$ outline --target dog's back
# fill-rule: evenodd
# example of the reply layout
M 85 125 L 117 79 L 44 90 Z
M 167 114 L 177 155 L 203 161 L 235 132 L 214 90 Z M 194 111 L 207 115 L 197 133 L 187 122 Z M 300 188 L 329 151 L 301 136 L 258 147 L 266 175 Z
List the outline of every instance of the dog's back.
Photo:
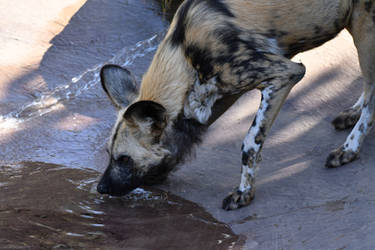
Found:
M 285 51 L 285 55 L 290 56 L 302 51 L 316 47 L 331 39 L 349 23 L 352 6 L 352 0 L 285 0 L 281 1 L 275 0 L 254 0 L 250 1 L 242 0 L 227 0 L 226 2 L 229 8 L 237 18 L 234 21 L 236 25 L 267 36 L 267 37 L 274 38 L 278 41 L 278 45 Z
M 202 1 L 190 0 L 186 0 L 178 12 L 172 25 L 173 41 L 176 44 L 186 43 L 203 44 L 212 43 L 219 35 L 230 42 L 230 37 L 234 34 L 229 34 L 225 38 L 222 34 L 235 31 L 263 35 L 268 38 L 273 39 L 277 42 L 277 46 L 283 50 L 283 54 L 289 57 L 298 53 L 318 46 L 331 39 L 339 33 L 349 22 L 352 9 L 352 0 L 286 0 L 282 1 L 274 0 L 224 0 L 218 1 L 206 0 Z M 213 43 L 208 46 L 212 47 Z

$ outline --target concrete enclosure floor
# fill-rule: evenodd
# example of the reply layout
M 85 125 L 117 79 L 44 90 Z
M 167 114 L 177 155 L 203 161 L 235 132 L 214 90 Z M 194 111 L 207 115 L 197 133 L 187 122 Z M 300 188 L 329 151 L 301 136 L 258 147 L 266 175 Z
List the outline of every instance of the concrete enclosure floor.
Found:
M 194 157 L 171 174 L 166 183 L 158 188 L 198 204 L 218 220 L 229 225 L 233 232 L 245 239 L 244 249 L 373 249 L 375 245 L 375 169 L 375 135 L 372 131 L 365 140 L 359 160 L 338 169 L 325 169 L 324 164 L 329 152 L 342 144 L 349 132 L 336 131 L 330 123 L 338 113 L 354 104 L 362 90 L 362 79 L 356 52 L 352 39 L 347 31 L 343 31 L 339 36 L 316 49 L 298 55 L 292 60 L 303 62 L 307 69 L 306 77 L 295 86 L 273 125 L 262 152 L 262 160 L 257 175 L 257 188 L 256 197 L 250 206 L 234 211 L 224 211 L 220 208 L 222 199 L 240 182 L 240 146 L 260 103 L 260 94 L 255 91 L 246 94 L 210 127 L 204 141 L 196 150 Z M 126 64 L 140 78 L 147 67 L 168 23 L 163 16 L 158 2 L 150 0 L 105 1 L 101 0 L 74 0 L 56 1 L 38 0 L 22 1 L 16 4 L 10 1 L 0 0 L 0 85 L 0 163 L 5 166 L 21 162 L 45 162 L 79 169 L 88 168 L 102 172 L 108 163 L 105 146 L 116 118 L 116 110 L 110 103 L 98 83 L 98 68 L 108 62 Z

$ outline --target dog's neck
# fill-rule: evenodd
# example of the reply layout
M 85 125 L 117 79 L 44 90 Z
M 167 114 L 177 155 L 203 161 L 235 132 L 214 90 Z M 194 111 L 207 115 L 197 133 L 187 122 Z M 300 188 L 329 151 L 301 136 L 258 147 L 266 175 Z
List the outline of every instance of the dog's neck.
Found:
M 185 97 L 195 80 L 195 71 L 189 62 L 187 62 L 183 49 L 179 46 L 175 47 L 168 45 L 168 41 L 164 40 L 160 45 L 148 70 L 143 77 L 138 100 L 151 100 L 160 104 L 167 110 L 169 120 L 174 121 L 184 108 Z
M 164 145 L 171 153 L 171 158 L 169 164 L 176 165 L 183 162 L 186 157 L 190 155 L 194 146 L 200 143 L 204 134 L 207 129 L 207 125 L 202 124 L 194 119 L 187 118 L 181 113 L 173 122 L 165 132 L 164 136 L 162 140 Z
M 205 132 L 209 126 L 223 114 L 242 94 L 241 92 L 240 94 L 228 96 L 222 98 L 215 103 L 212 109 L 211 115 L 205 125 L 193 118 L 187 118 L 182 111 L 175 120 L 171 121 L 166 130 L 163 139 L 164 145 L 171 153 L 171 158 L 168 163 L 168 164 L 172 165 L 168 169 L 173 169 L 176 165 L 183 162 L 191 153 L 195 145 L 199 144 L 201 142 Z

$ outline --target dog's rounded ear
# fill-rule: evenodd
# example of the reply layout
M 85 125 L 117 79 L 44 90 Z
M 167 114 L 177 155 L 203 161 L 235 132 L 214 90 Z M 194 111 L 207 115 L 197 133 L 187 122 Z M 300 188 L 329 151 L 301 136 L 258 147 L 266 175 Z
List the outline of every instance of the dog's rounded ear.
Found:
M 124 114 L 124 119 L 129 123 L 136 126 L 141 127 L 143 131 L 147 128 L 148 132 L 156 136 L 160 135 L 163 131 L 167 124 L 167 113 L 165 108 L 161 104 L 151 101 L 139 101 L 135 103 L 128 107 L 128 108 Z
M 116 65 L 109 64 L 102 67 L 100 74 L 101 83 L 104 90 L 114 105 L 118 108 L 122 108 L 126 107 L 135 99 L 138 94 L 138 87 L 136 81 L 134 77 L 129 70 Z

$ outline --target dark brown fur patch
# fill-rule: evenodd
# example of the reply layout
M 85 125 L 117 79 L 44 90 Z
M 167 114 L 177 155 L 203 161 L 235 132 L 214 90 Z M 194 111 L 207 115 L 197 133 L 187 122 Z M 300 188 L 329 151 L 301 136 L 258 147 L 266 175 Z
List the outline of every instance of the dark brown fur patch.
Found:
M 373 1 L 371 0 L 367 1 L 365 3 L 365 10 L 370 13 L 373 3 Z
M 283 37 L 284 36 L 288 35 L 288 32 L 283 31 L 274 29 L 270 29 L 265 35 L 272 38 L 276 38 L 278 39 Z
M 316 25 L 314 27 L 314 34 L 317 35 L 321 33 L 322 32 L 322 28 L 320 26 Z
M 211 53 L 210 50 L 201 48 L 197 46 L 193 45 L 190 45 L 186 48 L 185 52 L 186 56 L 191 60 L 193 67 L 199 72 L 200 82 L 204 82 L 213 77 L 213 58 Z
M 227 17 L 232 18 L 235 16 L 233 14 L 226 5 L 223 0 L 204 0 L 200 1 L 194 0 L 185 0 L 181 5 L 176 14 L 177 22 L 172 35 L 171 41 L 173 46 L 178 46 L 182 44 L 185 40 L 186 30 L 187 29 L 186 24 L 188 14 L 194 6 L 201 4 L 205 4 L 206 9 L 212 11 L 217 12 Z
M 222 14 L 223 14 L 228 17 L 234 17 L 233 13 L 232 13 L 226 5 L 223 0 L 204 0 L 208 5 L 210 8 L 211 9 Z
M 193 119 L 187 119 L 185 116 L 181 115 L 173 122 L 173 129 L 171 134 L 166 135 L 163 141 L 166 145 L 165 146 L 172 152 L 173 158 L 172 162 L 165 161 L 164 164 L 172 165 L 174 166 L 179 163 L 183 162 L 184 158 L 189 155 L 194 145 L 199 144 L 203 135 L 207 128 L 206 126 Z
M 242 152 L 242 165 L 246 166 L 248 164 L 249 160 L 249 153 L 247 152 Z
M 302 38 L 295 42 L 287 45 L 287 52 L 285 56 L 288 58 L 290 58 L 302 51 L 303 51 L 317 47 L 332 39 L 338 34 L 337 32 L 342 29 L 338 22 L 335 22 L 335 29 L 338 31 L 334 33 L 322 33 L 322 32 L 318 35 L 317 33 L 315 37 L 303 38 Z
M 264 139 L 264 135 L 262 134 L 258 134 L 255 138 L 255 143 L 257 144 L 259 144 L 263 143 Z
M 361 124 L 359 128 L 359 131 L 362 133 L 364 133 L 364 124 Z
M 181 45 L 185 39 L 186 27 L 186 17 L 189 10 L 193 4 L 195 0 L 186 0 L 180 7 L 176 13 L 177 23 L 173 32 L 172 38 L 171 39 L 172 45 L 177 46 Z

